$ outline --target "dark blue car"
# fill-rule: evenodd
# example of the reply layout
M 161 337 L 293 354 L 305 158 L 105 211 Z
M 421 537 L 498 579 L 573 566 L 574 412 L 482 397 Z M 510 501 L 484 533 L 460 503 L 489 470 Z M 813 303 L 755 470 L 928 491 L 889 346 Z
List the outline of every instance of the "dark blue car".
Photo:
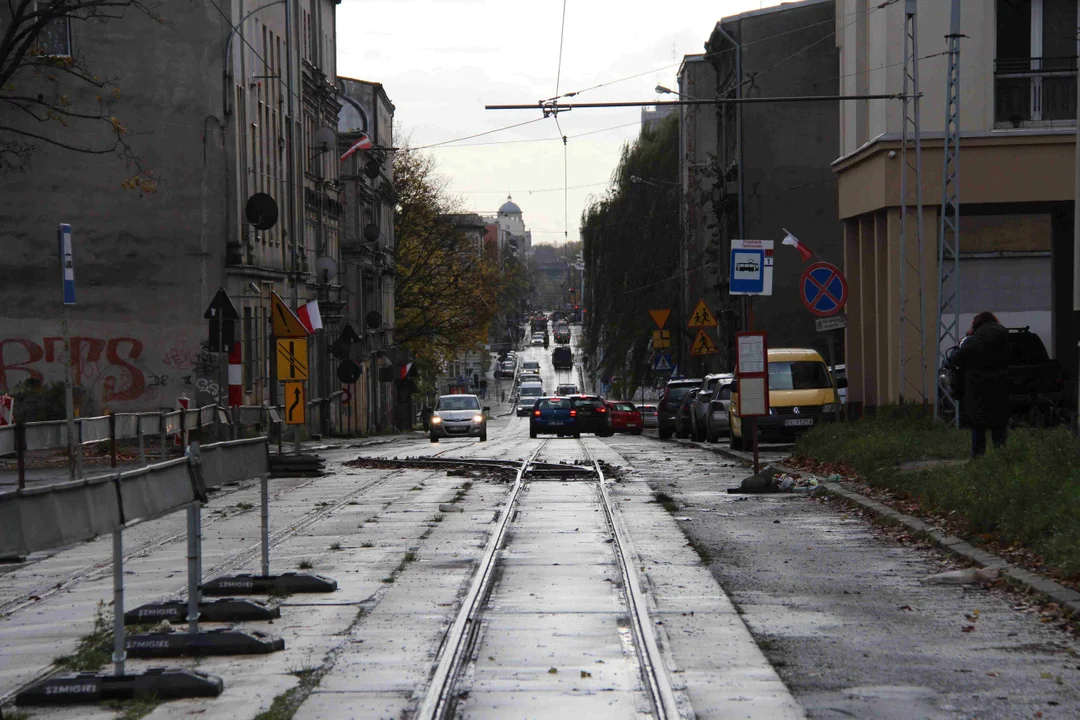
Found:
M 577 410 L 573 408 L 569 399 L 560 397 L 542 397 L 537 400 L 530 416 L 530 437 L 535 438 L 540 434 L 555 434 L 561 437 L 567 436 L 580 437 L 576 420 Z

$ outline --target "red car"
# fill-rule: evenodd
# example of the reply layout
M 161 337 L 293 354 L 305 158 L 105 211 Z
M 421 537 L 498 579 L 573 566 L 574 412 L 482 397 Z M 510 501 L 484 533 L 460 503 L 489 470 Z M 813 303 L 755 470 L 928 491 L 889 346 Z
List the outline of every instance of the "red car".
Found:
M 633 403 L 624 401 L 607 401 L 612 432 L 618 432 L 639 435 L 643 433 L 644 423 L 642 413 Z

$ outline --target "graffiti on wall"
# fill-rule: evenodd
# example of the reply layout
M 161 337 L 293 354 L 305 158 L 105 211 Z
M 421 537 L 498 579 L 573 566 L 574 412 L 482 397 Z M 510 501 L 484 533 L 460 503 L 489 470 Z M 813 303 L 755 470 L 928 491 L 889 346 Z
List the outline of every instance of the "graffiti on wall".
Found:
M 144 351 L 144 343 L 138 339 L 130 337 L 101 338 L 76 336 L 71 338 L 71 364 L 73 384 L 101 397 L 104 403 L 133 401 L 144 397 L 149 382 L 140 362 Z M 50 365 L 60 368 L 67 362 L 62 337 L 43 337 L 40 343 L 25 337 L 0 339 L 0 390 L 8 391 L 27 379 L 44 381 L 46 375 L 52 375 Z
M 207 350 L 206 345 L 174 337 L 171 332 L 166 342 L 154 342 L 152 327 L 143 332 L 126 327 L 124 333 L 113 336 L 100 330 L 71 337 L 71 362 L 72 382 L 91 398 L 98 408 L 124 407 L 137 410 L 174 405 L 176 397 L 182 393 L 198 398 L 199 402 L 212 402 L 219 396 L 221 356 Z M 62 337 L 48 335 L 36 337 L 25 331 L 20 336 L 0 337 L 0 393 L 9 392 L 27 379 L 49 383 L 62 380 L 67 358 Z

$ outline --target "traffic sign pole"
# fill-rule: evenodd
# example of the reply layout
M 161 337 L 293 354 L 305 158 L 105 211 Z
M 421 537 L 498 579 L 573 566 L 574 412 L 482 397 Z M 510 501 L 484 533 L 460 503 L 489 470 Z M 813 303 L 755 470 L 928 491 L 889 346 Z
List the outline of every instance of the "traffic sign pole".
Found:
M 72 237 L 72 230 L 70 224 L 62 223 L 58 225 L 58 246 L 62 275 L 62 311 L 61 316 L 62 334 L 66 359 L 64 365 L 64 378 L 67 432 L 69 456 L 69 476 L 72 481 L 82 476 L 81 444 L 75 434 L 71 346 L 69 320 L 69 306 L 75 305 L 75 294 Z

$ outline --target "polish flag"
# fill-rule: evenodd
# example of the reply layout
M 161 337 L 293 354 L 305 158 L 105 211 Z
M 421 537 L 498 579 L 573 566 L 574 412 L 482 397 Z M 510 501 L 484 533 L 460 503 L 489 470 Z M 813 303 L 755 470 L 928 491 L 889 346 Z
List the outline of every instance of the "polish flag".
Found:
M 783 245 L 788 245 L 794 247 L 801 254 L 803 263 L 811 258 L 814 253 L 804 244 L 800 241 L 792 234 L 785 229 L 786 235 L 782 242 Z
M 299 307 L 297 313 L 297 317 L 310 334 L 315 331 L 323 328 L 321 317 L 317 300 L 306 303 L 306 304 Z
M 340 156 L 340 161 L 343 161 L 358 151 L 371 149 L 373 146 L 371 139 L 365 134 L 361 133 L 359 140 Z

